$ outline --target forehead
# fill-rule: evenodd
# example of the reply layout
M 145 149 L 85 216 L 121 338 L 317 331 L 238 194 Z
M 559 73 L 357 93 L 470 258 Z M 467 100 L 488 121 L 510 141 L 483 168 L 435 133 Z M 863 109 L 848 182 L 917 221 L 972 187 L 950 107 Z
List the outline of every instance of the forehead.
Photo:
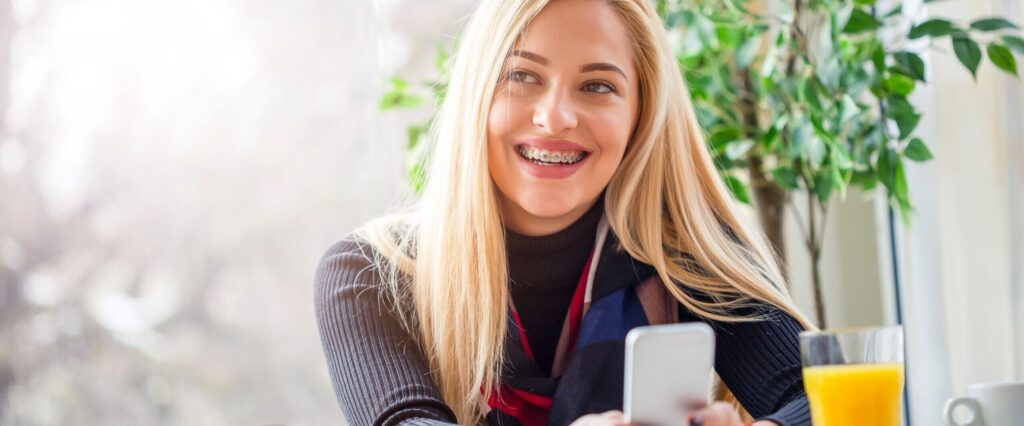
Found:
M 526 28 L 514 49 L 523 49 L 539 54 L 549 59 L 552 66 L 567 65 L 599 61 L 614 61 L 618 66 L 632 68 L 633 52 L 630 33 L 621 15 L 611 6 L 603 0 L 552 0 Z

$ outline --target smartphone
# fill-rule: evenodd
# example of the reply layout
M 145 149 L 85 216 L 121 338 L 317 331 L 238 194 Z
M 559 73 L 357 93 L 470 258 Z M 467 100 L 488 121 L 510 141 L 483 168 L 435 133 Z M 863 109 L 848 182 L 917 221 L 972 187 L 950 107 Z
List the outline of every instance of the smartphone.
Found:
M 624 392 L 624 415 L 629 423 L 658 426 L 683 424 L 689 413 L 707 405 L 711 397 L 712 377 L 715 341 L 713 331 L 707 324 L 700 322 L 685 323 L 638 327 L 631 330 L 626 337 Z

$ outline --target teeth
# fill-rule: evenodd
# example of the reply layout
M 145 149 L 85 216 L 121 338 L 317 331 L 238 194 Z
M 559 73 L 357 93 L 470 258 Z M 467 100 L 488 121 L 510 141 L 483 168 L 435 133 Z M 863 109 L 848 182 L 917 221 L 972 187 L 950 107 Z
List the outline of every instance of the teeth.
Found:
M 536 162 L 550 163 L 571 164 L 581 161 L 584 156 L 584 152 L 560 151 L 550 151 L 525 146 L 516 148 L 523 157 Z

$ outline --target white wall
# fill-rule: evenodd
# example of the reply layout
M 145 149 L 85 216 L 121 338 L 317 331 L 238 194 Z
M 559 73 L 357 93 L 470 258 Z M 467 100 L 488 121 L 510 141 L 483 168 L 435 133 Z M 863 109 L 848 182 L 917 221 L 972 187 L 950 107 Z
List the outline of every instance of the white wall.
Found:
M 908 343 L 908 373 L 913 424 L 939 424 L 943 401 L 956 394 L 963 394 L 966 384 L 1022 379 L 1018 365 L 1023 354 L 1018 341 L 1022 328 L 1019 310 L 1021 247 L 1020 171 L 1024 169 L 1018 123 L 1024 117 L 1019 106 L 1024 93 L 1019 84 L 997 72 L 987 59 L 975 83 L 955 58 L 946 42 L 938 44 L 944 51 L 934 49 L 926 56 L 930 66 L 930 84 L 919 90 L 913 102 L 926 114 L 919 131 L 937 157 L 932 162 L 907 169 L 911 192 L 919 212 L 914 226 L 900 232 Z M 988 0 L 931 3 L 928 15 L 966 22 L 982 16 L 1010 14 L 1013 21 L 1021 22 L 1024 15 L 1008 8 L 1012 1 Z M 915 9 L 919 1 L 907 1 L 904 8 Z M 1016 199 L 1016 213 L 1010 208 Z
M 873 326 L 891 324 L 895 321 L 888 289 L 891 285 L 883 263 L 888 258 L 879 255 L 880 248 L 888 242 L 884 220 L 876 220 L 874 196 L 851 187 L 845 200 L 834 198 L 830 201 L 821 261 L 821 275 L 827 327 L 834 328 Z M 800 227 L 807 224 L 806 193 L 798 192 L 793 195 L 794 203 L 789 206 L 785 227 L 787 262 L 793 295 L 803 312 L 815 319 L 815 314 L 809 255 L 804 245 Z

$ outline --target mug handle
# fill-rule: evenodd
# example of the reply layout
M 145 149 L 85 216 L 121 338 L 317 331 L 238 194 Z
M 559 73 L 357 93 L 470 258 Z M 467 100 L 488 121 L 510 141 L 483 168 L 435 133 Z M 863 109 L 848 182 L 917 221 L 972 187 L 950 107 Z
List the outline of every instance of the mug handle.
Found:
M 944 416 L 948 426 L 984 426 L 981 416 L 981 411 L 977 401 L 969 397 L 958 397 L 947 401 L 944 408 Z M 966 407 L 970 410 L 971 415 L 967 422 L 962 424 L 956 422 L 952 416 L 956 408 L 961 405 Z

